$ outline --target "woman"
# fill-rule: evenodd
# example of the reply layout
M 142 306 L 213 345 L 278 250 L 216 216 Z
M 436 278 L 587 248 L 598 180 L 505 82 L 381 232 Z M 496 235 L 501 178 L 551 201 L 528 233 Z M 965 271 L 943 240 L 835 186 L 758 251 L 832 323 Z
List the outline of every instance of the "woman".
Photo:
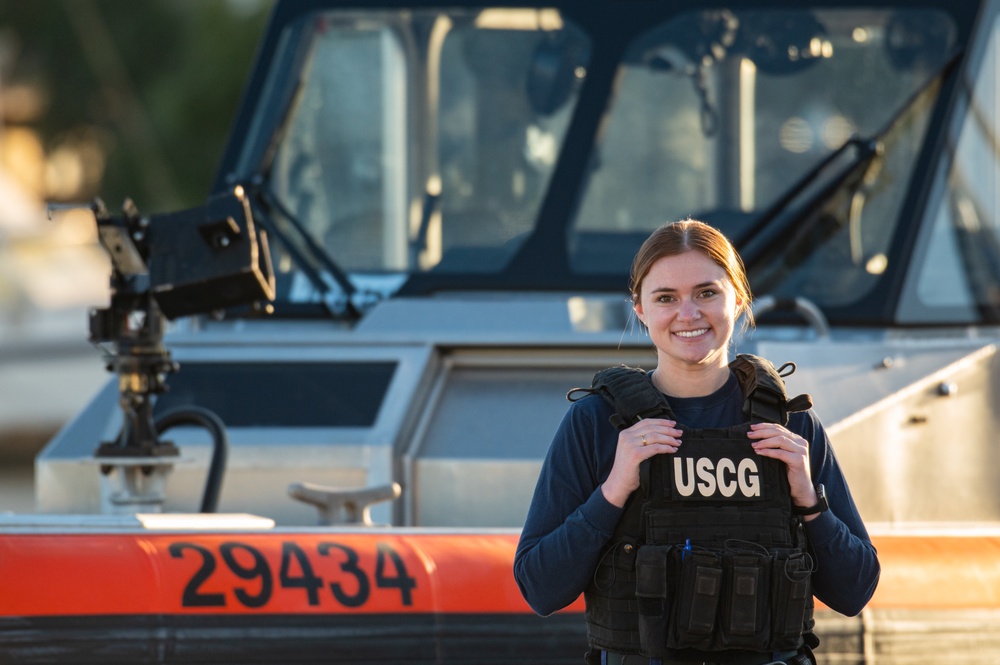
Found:
M 635 589 L 635 559 L 655 552 L 639 522 L 640 466 L 646 460 L 680 461 L 686 440 L 691 451 L 697 433 L 708 428 L 730 428 L 745 423 L 743 391 L 729 364 L 728 349 L 739 315 L 750 317 L 751 294 L 742 262 L 726 237 L 708 225 L 690 219 L 659 227 L 640 248 L 632 267 L 632 297 L 635 314 L 648 331 L 658 356 L 655 370 L 645 377 L 665 396 L 673 418 L 647 418 L 613 427 L 614 408 L 605 400 L 591 394 L 572 404 L 558 430 L 545 460 L 515 556 L 514 573 L 524 597 L 535 611 L 546 616 L 569 605 L 586 591 L 591 662 L 610 663 L 733 663 L 810 662 L 794 658 L 816 644 L 809 611 L 791 642 L 769 639 L 752 643 L 722 636 L 714 624 L 694 640 L 686 631 L 699 629 L 690 618 L 685 626 L 648 624 L 644 610 L 676 624 L 684 610 L 702 601 L 679 598 L 691 587 L 676 577 L 699 554 L 719 563 L 696 567 L 711 576 L 694 584 L 701 589 L 723 587 L 722 594 L 737 594 L 732 570 L 747 570 L 722 560 L 734 556 L 793 556 L 794 547 L 769 550 L 742 540 L 700 549 L 700 543 L 664 543 L 662 568 L 671 581 L 664 585 L 664 609 L 642 610 L 649 598 L 619 605 L 606 600 L 605 585 Z M 770 465 L 785 473 L 786 514 L 798 514 L 791 523 L 808 539 L 800 557 L 813 594 L 832 609 L 850 616 L 858 614 L 874 593 L 881 568 L 819 418 L 810 410 L 792 414 L 786 425 L 770 421 L 744 426 L 745 468 Z M 791 579 L 787 561 L 779 561 L 774 576 L 766 570 L 741 586 L 757 592 L 754 581 Z M 658 647 L 647 644 L 649 630 L 665 633 Z M 716 608 L 733 604 L 725 601 L 711 607 L 708 623 L 714 623 Z M 719 463 L 719 484 L 733 479 Z M 616 622 L 627 630 L 604 630 Z M 711 470 L 712 461 L 698 463 Z M 761 614 L 775 611 L 765 606 Z

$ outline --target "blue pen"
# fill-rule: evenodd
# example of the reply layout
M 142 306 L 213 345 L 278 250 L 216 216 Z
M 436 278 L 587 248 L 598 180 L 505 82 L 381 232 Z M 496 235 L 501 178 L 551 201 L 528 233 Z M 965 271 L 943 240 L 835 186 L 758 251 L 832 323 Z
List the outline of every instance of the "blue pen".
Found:
M 684 549 L 683 547 L 682 554 L 682 561 L 683 561 L 687 554 L 689 552 L 692 550 L 690 542 L 690 539 L 686 539 Z

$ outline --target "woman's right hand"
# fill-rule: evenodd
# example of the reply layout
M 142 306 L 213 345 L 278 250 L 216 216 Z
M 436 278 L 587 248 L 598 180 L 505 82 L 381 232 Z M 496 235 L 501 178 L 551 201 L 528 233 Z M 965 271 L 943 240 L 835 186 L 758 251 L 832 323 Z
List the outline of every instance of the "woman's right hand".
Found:
M 641 462 L 657 454 L 668 453 L 675 453 L 681 444 L 681 430 L 676 428 L 676 421 L 661 419 L 644 419 L 619 433 L 617 446 L 613 468 L 601 487 L 602 492 L 607 500 L 615 506 L 623 507 L 628 498 L 640 485 L 639 466 Z

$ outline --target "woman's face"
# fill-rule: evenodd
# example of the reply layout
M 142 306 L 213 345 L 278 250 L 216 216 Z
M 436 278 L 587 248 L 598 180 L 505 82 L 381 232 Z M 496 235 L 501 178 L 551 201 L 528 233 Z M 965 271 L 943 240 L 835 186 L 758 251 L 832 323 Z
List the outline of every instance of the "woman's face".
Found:
M 727 347 L 732 336 L 739 307 L 734 288 L 724 269 L 699 251 L 692 250 L 679 255 L 664 257 L 654 262 L 641 284 L 640 297 L 634 308 L 637 315 L 647 326 L 661 362 L 683 365 L 724 366 L 728 363 Z

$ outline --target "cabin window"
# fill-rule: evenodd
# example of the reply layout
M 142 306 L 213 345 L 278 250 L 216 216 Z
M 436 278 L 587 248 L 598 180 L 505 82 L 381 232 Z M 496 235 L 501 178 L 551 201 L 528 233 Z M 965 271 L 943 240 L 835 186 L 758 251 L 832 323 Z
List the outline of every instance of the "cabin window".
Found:
M 500 272 L 533 229 L 586 72 L 590 40 L 555 9 L 482 8 L 445 10 L 417 9 L 408 12 L 349 10 L 314 15 L 301 40 L 288 40 L 302 55 L 301 80 L 275 144 L 268 182 L 273 194 L 314 240 L 358 285 L 372 286 L 380 278 L 430 271 L 461 274 Z M 274 259 L 276 272 L 294 271 L 293 260 Z M 297 296 L 293 288 L 291 299 L 308 300 L 308 288 Z
M 854 8 L 821 10 L 703 10 L 681 15 L 635 39 L 623 61 L 601 139 L 592 156 L 592 166 L 568 241 L 571 268 L 578 273 L 613 273 L 628 263 L 647 234 L 665 222 L 691 217 L 714 224 L 742 247 L 767 233 L 766 258 L 750 268 L 754 293 L 808 297 L 821 307 L 850 305 L 872 291 L 888 268 L 891 242 L 914 164 L 920 152 L 940 85 L 934 85 L 955 49 L 955 26 L 946 14 L 930 10 Z M 835 195 L 816 198 L 841 170 L 851 170 L 854 149 L 847 149 L 837 167 L 823 172 L 799 194 L 783 201 L 790 188 L 852 137 L 879 138 L 887 150 L 866 169 L 857 171 Z M 780 201 L 779 225 L 802 213 L 802 221 L 773 233 L 776 223 L 758 227 L 757 221 Z
M 993 2 L 993 21 L 988 21 L 978 49 L 972 50 L 968 68 L 962 72 L 963 107 L 957 137 L 948 153 L 946 169 L 935 188 L 910 281 L 898 316 L 902 322 L 959 323 L 1000 323 L 1000 111 L 998 85 L 1000 74 L 1000 23 L 999 2 Z

